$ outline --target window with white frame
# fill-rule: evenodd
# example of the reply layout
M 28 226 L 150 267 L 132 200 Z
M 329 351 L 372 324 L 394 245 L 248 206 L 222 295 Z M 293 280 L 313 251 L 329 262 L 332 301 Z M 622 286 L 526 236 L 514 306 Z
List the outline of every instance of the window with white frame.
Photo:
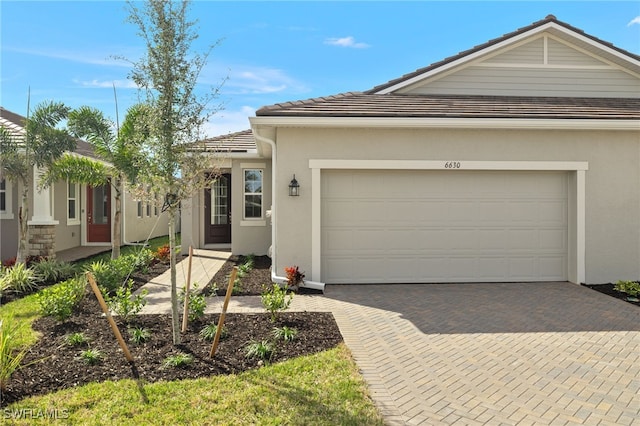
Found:
M 79 184 L 77 183 L 67 182 L 67 225 L 80 224 L 79 207 Z
M 263 201 L 263 169 L 245 169 L 243 172 L 244 204 L 244 219 L 262 219 Z
M 6 181 L 6 179 L 0 179 L 0 219 L 13 219 L 12 202 L 12 186 L 10 182 Z

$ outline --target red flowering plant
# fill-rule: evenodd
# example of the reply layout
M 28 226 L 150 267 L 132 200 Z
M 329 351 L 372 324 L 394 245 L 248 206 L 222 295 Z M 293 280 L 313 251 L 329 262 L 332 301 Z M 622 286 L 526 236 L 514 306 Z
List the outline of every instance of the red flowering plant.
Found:
M 292 266 L 290 267 L 285 267 L 285 270 L 287 279 L 287 283 L 290 288 L 295 288 L 297 289 L 300 284 L 304 282 L 305 273 L 300 272 L 298 266 Z

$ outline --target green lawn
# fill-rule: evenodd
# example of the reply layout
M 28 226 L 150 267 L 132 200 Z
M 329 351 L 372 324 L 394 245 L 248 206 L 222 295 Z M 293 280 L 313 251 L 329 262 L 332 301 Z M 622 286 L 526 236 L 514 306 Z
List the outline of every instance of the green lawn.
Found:
M 29 398 L 7 407 L 3 413 L 13 415 L 12 425 L 56 424 L 56 420 L 43 418 L 34 419 L 37 415 L 47 413 L 64 417 L 63 424 L 122 425 L 169 425 L 186 424 L 211 425 L 384 425 L 383 421 L 367 394 L 366 387 L 346 347 L 342 345 L 335 349 L 273 365 L 237 375 L 219 376 L 194 380 L 140 384 L 132 380 L 96 383 L 43 396 Z M 16 419 L 21 412 L 25 418 Z

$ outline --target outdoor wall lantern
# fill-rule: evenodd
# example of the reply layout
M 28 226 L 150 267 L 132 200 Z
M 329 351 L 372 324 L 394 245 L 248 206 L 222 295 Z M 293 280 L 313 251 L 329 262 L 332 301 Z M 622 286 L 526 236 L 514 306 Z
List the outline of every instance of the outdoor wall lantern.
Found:
M 289 196 L 299 196 L 299 188 L 300 186 L 298 182 L 295 177 L 295 173 L 289 185 Z

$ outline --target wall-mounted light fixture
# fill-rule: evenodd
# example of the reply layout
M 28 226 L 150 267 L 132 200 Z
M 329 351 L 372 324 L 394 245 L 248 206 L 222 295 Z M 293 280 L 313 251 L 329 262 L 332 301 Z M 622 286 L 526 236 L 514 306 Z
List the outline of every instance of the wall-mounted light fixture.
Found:
M 295 177 L 295 173 L 289 185 L 289 196 L 299 196 L 299 190 L 300 186 L 298 182 Z

